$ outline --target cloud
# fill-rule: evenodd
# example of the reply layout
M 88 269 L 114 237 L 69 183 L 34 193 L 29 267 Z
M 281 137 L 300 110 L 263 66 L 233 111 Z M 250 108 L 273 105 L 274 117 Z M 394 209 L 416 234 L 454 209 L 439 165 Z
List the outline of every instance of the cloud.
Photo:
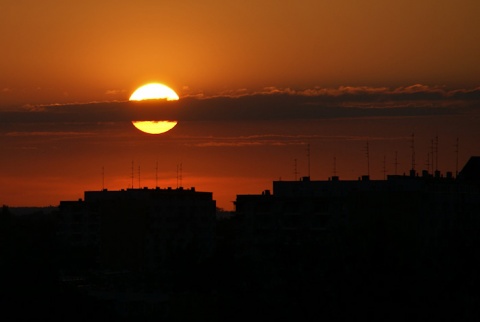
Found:
M 5 136 L 20 137 L 30 136 L 41 137 L 47 137 L 58 136 L 62 137 L 71 136 L 77 137 L 78 136 L 86 136 L 95 135 L 95 133 L 91 132 L 66 131 L 25 131 L 21 132 L 19 131 L 15 131 L 13 132 L 9 132 L 5 133 Z
M 108 90 L 104 93 L 107 95 L 116 95 L 125 93 L 127 91 L 124 89 L 121 90 L 117 89 L 110 89 L 112 90 Z
M 442 93 L 443 91 L 441 88 L 437 87 L 433 87 L 433 88 L 429 86 L 420 84 L 414 84 L 416 85 L 412 85 L 404 87 L 399 87 L 394 90 L 393 93 L 406 93 L 410 94 L 415 93 L 432 93 L 430 92 Z
M 176 138 L 185 141 L 184 145 L 191 147 L 207 148 L 230 147 L 248 147 L 271 146 L 306 146 L 311 142 L 330 142 L 353 141 L 360 141 L 364 142 L 368 140 L 371 141 L 405 141 L 411 138 L 408 136 L 395 136 L 391 137 L 343 135 L 319 135 L 315 134 L 307 135 L 275 134 L 258 134 L 260 135 L 238 136 L 180 136 Z
M 478 88 L 470 89 L 461 89 L 455 90 L 448 92 L 448 96 L 455 99 L 467 100 L 471 100 L 480 101 L 480 87 L 476 87 Z
M 219 121 L 252 121 L 287 120 L 374 117 L 394 117 L 457 114 L 475 109 L 480 99 L 480 88 L 447 90 L 443 87 L 417 84 L 393 89 L 385 87 L 365 87 L 341 86 L 337 88 L 316 88 L 297 91 L 289 88 L 281 89 L 274 87 L 268 87 L 250 94 L 244 89 L 226 92 L 219 96 L 208 97 L 195 95 L 183 98 L 177 101 L 156 101 L 134 102 L 125 101 L 95 102 L 80 104 L 60 104 L 36 106 L 29 106 L 13 111 L 0 111 L 0 123 L 31 122 L 68 122 L 77 123 L 88 122 L 92 123 L 105 122 L 128 122 L 132 120 Z
M 191 146 L 200 147 L 245 147 L 258 146 L 267 145 L 263 142 L 225 142 L 212 141 L 208 142 L 203 142 L 194 144 Z

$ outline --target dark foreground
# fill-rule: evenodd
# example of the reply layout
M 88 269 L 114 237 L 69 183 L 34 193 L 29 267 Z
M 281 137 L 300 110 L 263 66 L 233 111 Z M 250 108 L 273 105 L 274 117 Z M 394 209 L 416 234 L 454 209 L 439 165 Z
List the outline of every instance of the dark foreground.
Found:
M 480 317 L 480 268 L 479 261 L 480 237 L 478 223 L 473 218 L 464 218 L 448 225 L 438 225 L 428 230 L 428 238 L 423 238 L 425 231 L 415 231 L 400 223 L 370 218 L 368 223 L 326 233 L 321 242 L 311 242 L 255 245 L 255 250 L 247 244 L 238 242 L 238 219 L 224 219 L 217 224 L 217 247 L 213 257 L 199 262 L 187 252 L 174 259 L 159 272 L 107 271 L 72 265 L 67 254 L 56 244 L 54 215 L 11 216 L 4 208 L 1 219 L 0 310 L 2 320 L 97 321 L 243 321 L 250 318 L 341 321 L 362 318 L 377 320 L 422 320 L 426 319 L 475 320 Z

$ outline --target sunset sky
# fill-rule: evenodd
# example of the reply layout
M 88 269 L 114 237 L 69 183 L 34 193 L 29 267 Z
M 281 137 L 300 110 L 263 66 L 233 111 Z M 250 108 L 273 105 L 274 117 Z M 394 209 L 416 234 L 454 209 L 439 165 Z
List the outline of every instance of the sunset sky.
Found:
M 159 187 L 177 187 L 177 166 L 182 163 L 182 185 L 213 193 L 219 207 L 232 210 L 236 194 L 255 193 L 271 188 L 271 180 L 294 180 L 297 159 L 297 177 L 308 175 L 307 146 L 310 146 L 311 178 L 324 181 L 333 175 L 335 158 L 337 175 L 342 179 L 355 179 L 367 173 L 366 142 L 369 146 L 371 179 L 382 179 L 385 172 L 402 174 L 411 168 L 411 134 L 415 135 L 415 161 L 417 170 L 427 169 L 432 160 L 431 143 L 438 136 L 438 170 L 456 172 L 456 139 L 459 143 L 459 168 L 473 155 L 480 155 L 480 1 L 475 0 L 357 1 L 353 0 L 239 1 L 163 1 L 143 0 L 65 1 L 3 0 L 0 4 L 0 203 L 12 206 L 43 206 L 83 197 L 83 191 L 105 189 L 131 188 L 131 168 L 134 163 L 134 186 L 143 186 L 154 187 L 157 162 Z M 178 102 L 137 103 L 127 102 L 135 88 L 150 82 L 160 82 L 173 88 L 181 98 Z M 151 135 L 140 132 L 129 121 L 138 119 L 179 120 L 178 126 L 165 134 Z

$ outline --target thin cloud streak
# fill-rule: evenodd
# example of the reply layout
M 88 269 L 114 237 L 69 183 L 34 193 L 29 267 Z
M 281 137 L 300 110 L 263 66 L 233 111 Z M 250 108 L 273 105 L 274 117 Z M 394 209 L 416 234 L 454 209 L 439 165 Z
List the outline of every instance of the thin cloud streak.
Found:
M 361 136 L 331 135 L 276 135 L 269 134 L 265 135 L 240 136 L 226 137 L 187 137 L 178 138 L 181 140 L 183 139 L 190 142 L 184 144 L 190 147 L 204 148 L 229 147 L 247 147 L 270 146 L 277 146 L 281 147 L 286 146 L 305 146 L 308 144 L 315 142 L 329 142 L 352 141 L 364 141 L 368 140 L 373 142 L 376 141 L 407 141 L 412 138 L 409 136 L 386 137 L 372 136 Z
M 77 137 L 81 136 L 82 137 L 95 135 L 97 133 L 89 132 L 73 132 L 57 131 L 59 132 L 53 131 L 41 131 L 21 132 L 18 131 L 14 132 L 8 132 L 4 134 L 5 136 L 18 137 L 50 137 L 55 136 L 66 137 L 70 136 L 71 137 Z

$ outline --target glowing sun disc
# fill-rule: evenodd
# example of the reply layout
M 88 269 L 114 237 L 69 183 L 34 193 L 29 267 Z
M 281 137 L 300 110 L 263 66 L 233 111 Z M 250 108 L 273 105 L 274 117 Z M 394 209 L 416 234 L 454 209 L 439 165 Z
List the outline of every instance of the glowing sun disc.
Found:
M 175 91 L 168 87 L 162 84 L 156 83 L 151 83 L 140 87 L 130 96 L 129 101 L 137 101 L 153 99 L 166 99 L 167 101 L 178 100 L 179 98 Z
M 138 129 L 146 133 L 153 134 L 159 134 L 164 133 L 170 130 L 174 127 L 176 126 L 177 122 L 175 121 L 132 121 L 132 124 Z
M 145 100 L 164 99 L 170 101 L 178 100 L 179 98 L 175 91 L 168 87 L 162 84 L 156 83 L 151 83 L 140 87 L 130 96 L 129 101 L 140 101 Z M 170 130 L 177 125 L 177 121 L 155 121 L 132 121 L 132 124 L 138 129 L 146 133 L 153 134 L 159 134 L 164 133 Z

